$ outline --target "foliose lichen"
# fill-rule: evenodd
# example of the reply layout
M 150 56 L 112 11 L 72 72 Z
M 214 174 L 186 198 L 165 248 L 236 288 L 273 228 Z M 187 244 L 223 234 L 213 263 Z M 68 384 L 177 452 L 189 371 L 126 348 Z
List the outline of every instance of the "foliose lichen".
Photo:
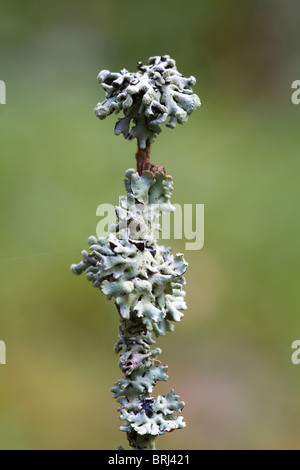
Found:
M 163 56 L 154 56 L 149 59 L 149 65 L 144 65 L 141 61 L 137 65 L 138 71 L 134 73 L 128 72 L 125 68 L 118 73 L 102 70 L 97 77 L 106 94 L 105 100 L 96 106 L 95 113 L 101 120 L 113 113 L 123 111 L 124 117 L 119 119 L 115 127 L 115 135 L 123 134 L 126 139 L 131 140 L 137 138 L 140 148 L 145 148 L 147 142 L 152 143 L 157 135 L 161 130 L 159 125 L 166 122 L 167 127 L 174 128 L 176 123 L 183 124 L 187 121 L 189 115 L 201 105 L 198 95 L 194 94 L 192 88 L 197 80 L 192 76 L 188 78 L 179 73 L 176 67 L 176 62 L 168 55 Z
M 82 260 L 79 264 L 70 266 L 74 274 L 85 273 L 86 277 L 110 299 L 114 298 L 120 317 L 120 327 L 119 338 L 114 350 L 119 355 L 119 365 L 124 375 L 111 389 L 120 405 L 118 409 L 124 422 L 120 429 L 126 432 L 131 448 L 136 449 L 154 449 L 156 436 L 185 426 L 182 416 L 177 416 L 176 412 L 181 412 L 184 404 L 172 389 L 167 395 L 155 397 L 151 395 L 157 381 L 166 381 L 168 377 L 166 373 L 167 369 L 156 357 L 162 352 L 159 348 L 154 348 L 155 341 L 153 335 L 157 337 L 174 329 L 174 322 L 179 322 L 186 308 L 184 287 L 185 281 L 183 275 L 187 268 L 187 264 L 182 254 L 172 255 L 171 250 L 157 244 L 157 232 L 159 228 L 159 217 L 162 212 L 175 210 L 169 201 L 173 189 L 171 177 L 159 172 L 155 174 L 145 171 L 140 177 L 136 171 L 131 169 L 126 171 L 125 184 L 127 194 L 116 208 L 117 224 L 111 228 L 111 234 L 106 238 L 89 237 L 89 252 L 82 251 Z
M 97 238 L 93 236 L 88 239 L 89 251 L 82 251 L 82 261 L 70 267 L 75 274 L 84 273 L 93 286 L 101 290 L 109 299 L 114 298 L 120 317 L 119 339 L 115 346 L 115 351 L 119 356 L 119 366 L 124 375 L 111 389 L 120 405 L 118 409 L 124 422 L 120 429 L 125 432 L 132 449 L 155 449 L 155 437 L 185 426 L 182 416 L 178 416 L 184 405 L 172 389 L 167 395 L 154 397 L 152 394 L 156 381 L 167 381 L 167 367 L 156 358 L 162 351 L 155 346 L 154 336 L 159 337 L 174 329 L 174 323 L 180 321 L 186 308 L 183 275 L 188 267 L 182 254 L 173 255 L 170 248 L 158 245 L 159 222 L 160 214 L 175 210 L 169 201 L 173 190 L 172 179 L 162 166 L 151 163 L 150 156 L 151 144 L 161 130 L 160 125 L 164 123 L 173 129 L 177 123 L 184 124 L 192 112 L 200 106 L 200 98 L 191 90 L 196 81 L 194 77 L 187 78 L 178 72 L 175 61 L 166 55 L 151 57 L 147 66 L 139 61 L 135 74 L 123 69 L 119 74 L 104 70 L 99 73 L 98 79 L 106 94 L 104 101 L 96 106 L 95 113 L 101 120 L 113 113 L 123 112 L 124 117 L 120 118 L 115 127 L 115 135 L 123 134 L 127 140 L 138 139 L 138 149 L 136 154 L 137 170 L 126 170 L 125 181 L 127 194 L 116 208 L 116 221 L 109 236 Z

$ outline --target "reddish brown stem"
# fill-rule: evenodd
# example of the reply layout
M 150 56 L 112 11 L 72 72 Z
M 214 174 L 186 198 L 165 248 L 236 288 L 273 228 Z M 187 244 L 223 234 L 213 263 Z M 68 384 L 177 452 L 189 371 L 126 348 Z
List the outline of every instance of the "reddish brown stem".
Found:
M 166 175 L 166 171 L 163 167 L 159 165 L 151 164 L 150 157 L 151 145 L 148 140 L 145 147 L 147 148 L 141 148 L 138 142 L 138 149 L 135 156 L 136 156 L 137 166 L 137 170 L 140 176 L 141 176 L 143 171 L 151 171 L 154 175 L 156 172 L 160 172 Z

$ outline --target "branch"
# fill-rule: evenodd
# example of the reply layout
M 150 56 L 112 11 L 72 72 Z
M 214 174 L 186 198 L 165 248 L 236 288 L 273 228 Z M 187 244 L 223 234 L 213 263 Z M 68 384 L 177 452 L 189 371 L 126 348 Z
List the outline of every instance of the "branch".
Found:
M 139 142 L 138 143 L 138 149 L 135 156 L 136 157 L 137 165 L 137 170 L 139 175 L 142 176 L 143 171 L 149 171 L 153 173 L 154 174 L 158 172 L 159 172 L 166 176 L 166 172 L 165 168 L 159 165 L 153 164 L 151 163 L 150 158 L 151 145 L 148 140 L 146 143 L 146 147 L 145 148 L 141 148 Z

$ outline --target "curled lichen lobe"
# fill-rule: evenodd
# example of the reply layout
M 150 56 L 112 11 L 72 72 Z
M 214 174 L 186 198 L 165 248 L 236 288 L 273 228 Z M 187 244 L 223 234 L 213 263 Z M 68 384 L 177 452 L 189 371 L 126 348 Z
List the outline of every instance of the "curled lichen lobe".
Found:
M 95 111 L 100 120 L 113 113 L 123 111 L 124 117 L 119 119 L 115 127 L 115 134 L 118 135 L 122 133 L 126 139 L 131 140 L 137 137 L 140 148 L 145 148 L 147 143 L 152 142 L 161 130 L 159 125 L 166 122 L 167 127 L 175 128 L 176 123 L 184 124 L 192 112 L 201 105 L 198 95 L 194 94 L 192 88 L 197 80 L 192 76 L 188 78 L 178 72 L 175 61 L 168 56 L 154 56 L 149 59 L 149 65 L 144 65 L 141 61 L 137 65 L 137 72 L 132 73 L 123 68 L 118 74 L 103 69 L 98 76 L 98 81 L 106 92 L 106 96 L 103 102 L 97 104 Z

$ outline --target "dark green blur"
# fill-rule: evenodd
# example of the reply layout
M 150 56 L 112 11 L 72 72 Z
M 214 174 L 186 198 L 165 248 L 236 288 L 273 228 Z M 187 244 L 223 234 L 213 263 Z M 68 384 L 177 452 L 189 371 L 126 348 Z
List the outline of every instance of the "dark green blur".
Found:
M 80 251 L 87 247 L 87 238 L 96 231 L 96 207 L 102 203 L 118 203 L 118 196 L 124 194 L 123 179 L 125 170 L 135 165 L 136 144 L 113 135 L 115 116 L 100 122 L 93 114 L 93 107 L 105 96 L 95 77 L 101 69 L 134 71 L 137 63 L 153 55 L 168 54 L 175 59 L 181 73 L 197 77 L 195 89 L 203 104 L 189 119 L 188 123 L 173 130 L 164 127 L 152 148 L 152 161 L 164 166 L 174 179 L 173 203 L 205 203 L 205 244 L 203 250 L 184 252 L 190 265 L 186 275 L 188 311 L 173 333 L 158 340 L 162 362 L 169 364 L 169 382 L 158 385 L 156 392 L 162 394 L 173 388 L 186 403 L 183 413 L 188 427 L 157 439 L 158 449 L 187 449 L 300 448 L 300 366 L 291 364 L 291 342 L 300 338 L 300 294 L 299 283 L 300 237 L 299 140 L 300 108 L 291 103 L 291 83 L 300 78 L 300 4 L 295 0 L 284 2 L 277 0 L 136 1 L 0 1 L 0 79 L 6 81 L 7 105 L 0 105 L 0 270 L 0 339 L 7 343 L 7 366 L 0 365 L 0 449 L 116 449 L 118 445 L 126 445 L 126 435 L 118 430 L 121 422 L 109 389 L 121 375 L 113 349 L 118 333 L 118 315 L 114 305 L 84 279 L 71 274 L 69 265 L 81 259 Z M 185 251 L 185 241 L 171 241 L 174 251 Z

